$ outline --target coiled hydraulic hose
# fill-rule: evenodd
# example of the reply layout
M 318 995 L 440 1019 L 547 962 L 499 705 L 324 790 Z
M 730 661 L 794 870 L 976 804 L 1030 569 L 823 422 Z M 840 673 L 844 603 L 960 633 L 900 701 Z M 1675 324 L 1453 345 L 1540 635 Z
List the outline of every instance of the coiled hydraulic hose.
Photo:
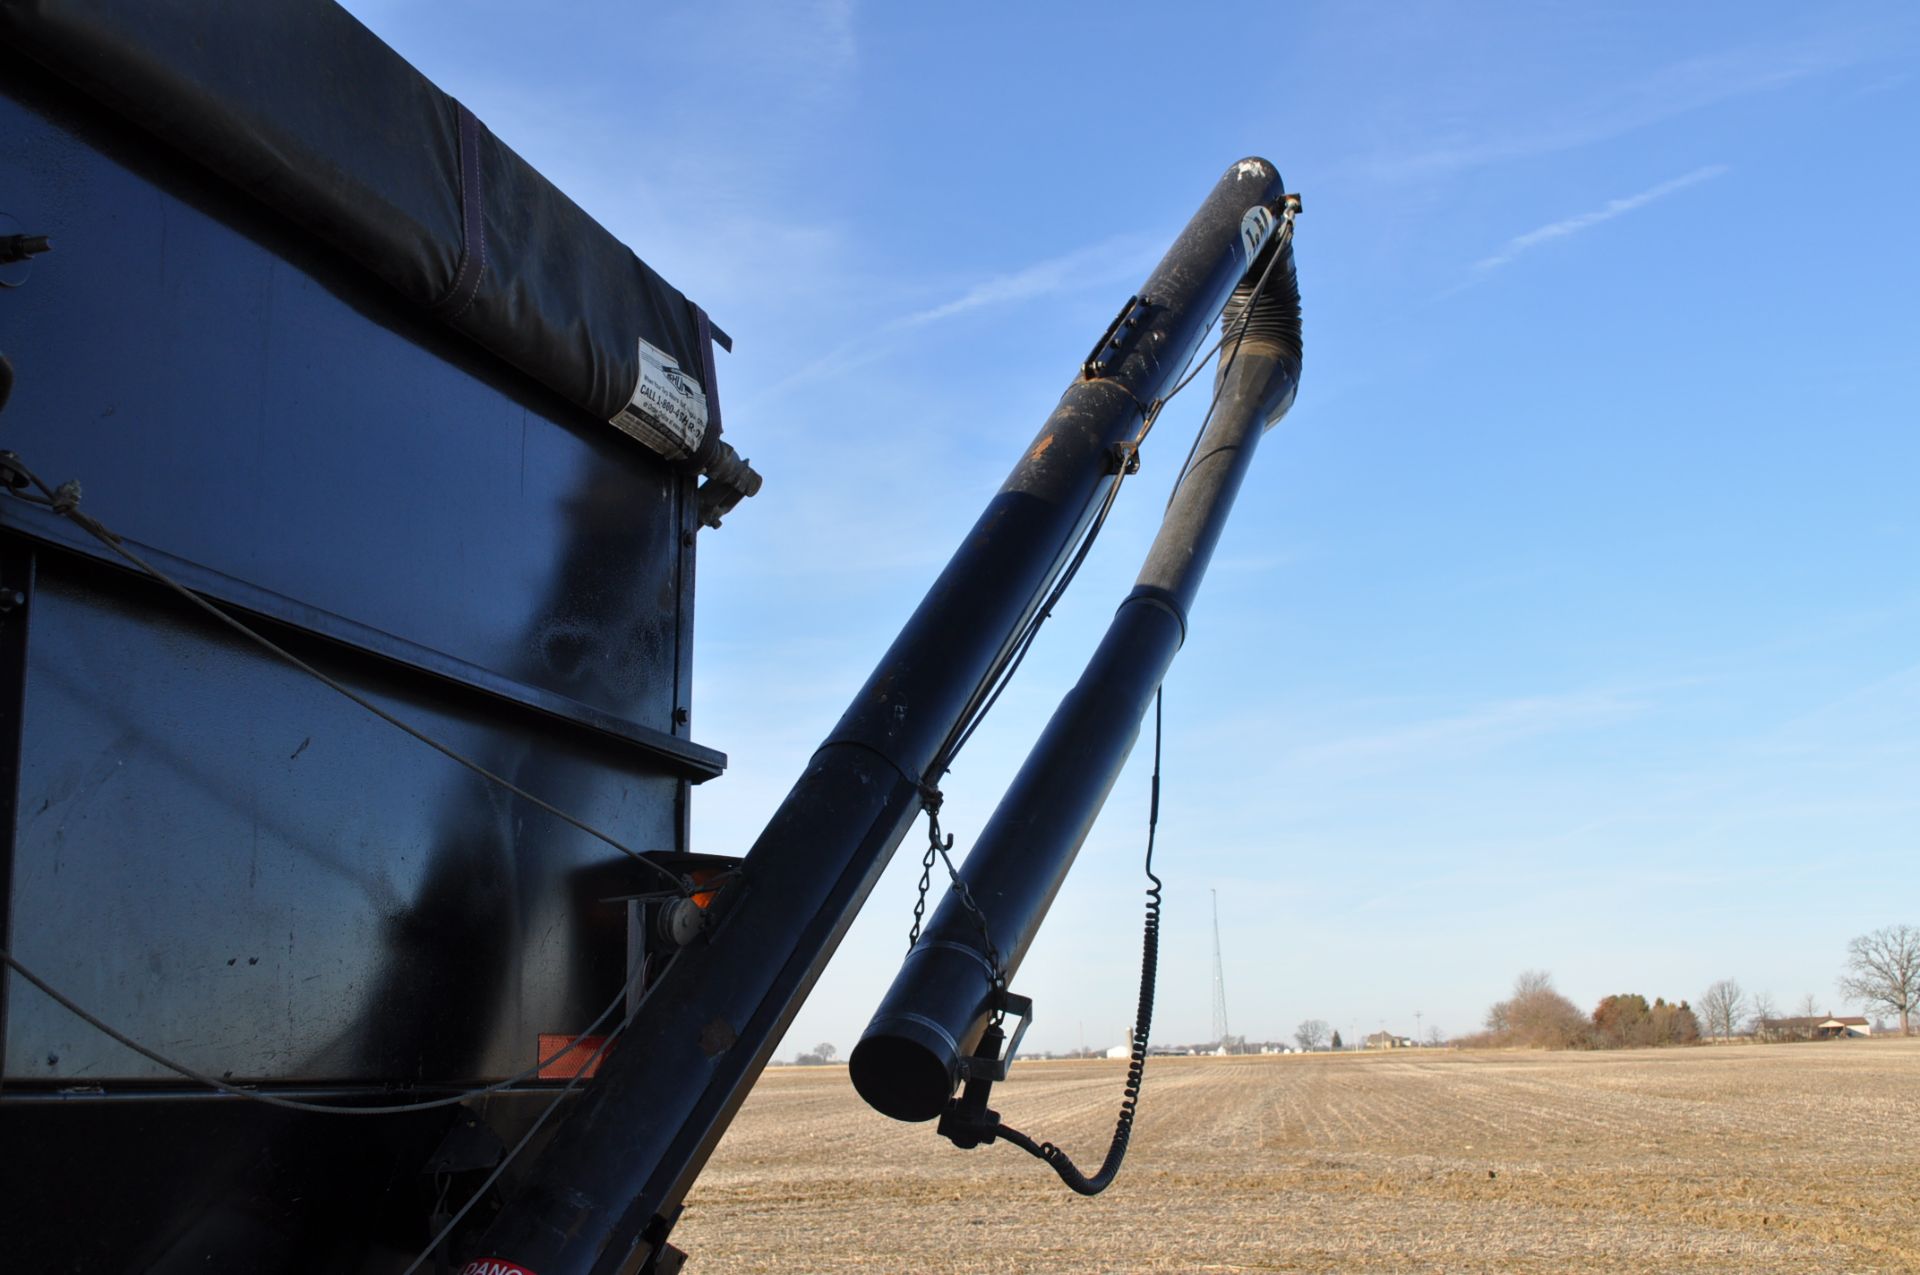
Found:
M 1074 1163 L 1068 1154 L 1051 1142 L 1038 1142 L 1003 1123 L 997 1124 L 993 1134 L 1047 1162 L 1069 1188 L 1087 1197 L 1101 1193 L 1117 1176 L 1128 1149 L 1146 1063 L 1155 995 L 1161 907 L 1162 880 L 1151 870 L 1160 801 L 1162 694 L 1156 690 L 1154 752 L 1145 871 L 1152 884 L 1147 890 L 1139 998 L 1131 1042 L 1129 1066 L 1113 1137 L 1099 1171 L 1089 1179 Z

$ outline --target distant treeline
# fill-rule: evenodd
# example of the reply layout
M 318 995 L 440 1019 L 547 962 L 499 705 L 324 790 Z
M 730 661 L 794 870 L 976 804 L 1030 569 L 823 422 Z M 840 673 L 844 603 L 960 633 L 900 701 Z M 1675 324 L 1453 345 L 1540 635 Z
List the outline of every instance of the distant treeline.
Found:
M 1657 996 L 1650 1004 L 1645 996 L 1635 993 L 1609 995 L 1588 1015 L 1553 987 L 1550 974 L 1531 970 L 1518 977 L 1511 997 L 1490 1007 L 1484 1032 L 1458 1038 L 1455 1043 L 1463 1046 L 1568 1049 L 1621 1048 L 1692 1044 L 1702 1036 L 1699 1020 L 1686 1000 L 1671 1003 Z

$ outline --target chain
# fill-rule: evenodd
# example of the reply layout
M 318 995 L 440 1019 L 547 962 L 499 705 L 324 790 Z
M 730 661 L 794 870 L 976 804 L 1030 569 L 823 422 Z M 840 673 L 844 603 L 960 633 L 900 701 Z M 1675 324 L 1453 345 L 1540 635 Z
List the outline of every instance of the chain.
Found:
M 909 935 L 908 944 L 909 952 L 916 945 L 922 929 L 933 864 L 937 855 L 937 845 L 930 844 L 923 857 L 921 873 L 918 884 L 916 901 L 913 910 L 913 920 Z
M 929 848 L 924 853 L 908 946 L 911 951 L 920 937 L 933 866 L 937 858 L 945 866 L 952 890 L 973 920 L 980 935 L 991 969 L 991 986 L 995 992 L 1004 991 L 1009 983 L 1002 956 L 993 938 L 986 916 L 957 870 L 950 855 L 954 842 L 952 835 L 942 835 L 939 818 L 943 794 L 931 784 L 921 787 L 922 804 L 928 815 Z M 1004 1019 L 1004 1007 L 996 1005 L 992 1021 L 996 1025 Z

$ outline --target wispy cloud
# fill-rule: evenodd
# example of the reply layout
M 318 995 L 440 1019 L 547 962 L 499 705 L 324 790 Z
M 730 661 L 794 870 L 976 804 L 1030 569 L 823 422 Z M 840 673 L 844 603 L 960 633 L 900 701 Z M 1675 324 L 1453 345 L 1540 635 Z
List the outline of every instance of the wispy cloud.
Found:
M 983 309 L 1011 305 L 1139 277 L 1151 265 L 1150 250 L 1139 236 L 1121 235 L 1005 273 L 989 277 L 971 285 L 945 302 L 897 316 L 868 332 L 843 342 L 787 375 L 757 395 L 753 403 L 774 400 L 798 384 L 822 377 L 840 376 L 885 357 L 909 332 Z
M 1380 157 L 1365 167 L 1376 179 L 1394 181 L 1429 179 L 1499 163 L 1559 153 L 1607 140 L 1705 108 L 1778 89 L 1871 60 L 1879 50 L 1868 34 L 1838 33 L 1785 45 L 1747 46 L 1674 62 L 1647 76 L 1554 110 L 1547 110 L 1520 128 L 1493 128 L 1449 137 L 1416 152 Z
M 1545 243 L 1571 236 L 1639 209 L 1680 190 L 1722 176 L 1731 170 L 1726 164 L 1715 164 L 1698 169 L 1633 195 L 1613 199 L 1600 208 L 1542 226 L 1510 239 L 1498 252 L 1476 262 L 1474 268 L 1484 272 L 1506 265 L 1521 255 Z
M 711 26 L 725 31 L 728 42 L 743 41 L 744 33 L 756 30 L 757 70 L 783 78 L 790 91 L 805 99 L 837 98 L 848 89 L 858 62 L 854 0 L 814 0 L 810 3 L 786 6 L 749 5 L 737 21 Z
M 1911 756 L 1919 747 L 1910 725 L 1920 713 L 1920 663 L 1868 681 L 1777 724 L 1751 742 L 1756 751 L 1779 757 L 1847 757 L 1849 765 L 1857 766 L 1873 755 Z
M 1416 762 L 1457 759 L 1463 755 L 1497 749 L 1522 739 L 1609 726 L 1644 713 L 1648 706 L 1645 700 L 1608 690 L 1496 700 L 1456 714 L 1392 726 L 1383 730 L 1299 748 L 1291 754 L 1291 764 L 1327 763 L 1400 766 Z
M 901 317 L 888 326 L 897 328 L 914 327 L 950 318 L 976 309 L 1038 298 L 1136 271 L 1139 244 L 1111 239 L 984 280 L 947 302 Z

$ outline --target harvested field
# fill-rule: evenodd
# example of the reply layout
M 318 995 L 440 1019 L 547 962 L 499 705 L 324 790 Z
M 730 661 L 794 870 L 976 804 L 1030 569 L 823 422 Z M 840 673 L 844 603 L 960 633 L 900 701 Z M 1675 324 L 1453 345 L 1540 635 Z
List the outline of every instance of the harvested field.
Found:
M 1920 1254 L 1920 1039 L 1582 1054 L 1416 1051 L 1393 1054 L 1157 1059 L 1150 1064 L 1132 1151 L 1117 1185 L 1095 1200 L 1072 1196 L 1044 1164 L 1003 1143 L 965 1153 L 936 1137 L 932 1125 L 902 1125 L 870 1112 L 853 1093 L 843 1068 L 769 1070 L 698 1184 L 675 1236 L 696 1271 L 1464 1271 L 1918 1271 Z M 994 1099 L 1008 1124 L 1066 1147 L 1091 1172 L 1111 1132 L 1124 1063 L 1022 1062 Z

